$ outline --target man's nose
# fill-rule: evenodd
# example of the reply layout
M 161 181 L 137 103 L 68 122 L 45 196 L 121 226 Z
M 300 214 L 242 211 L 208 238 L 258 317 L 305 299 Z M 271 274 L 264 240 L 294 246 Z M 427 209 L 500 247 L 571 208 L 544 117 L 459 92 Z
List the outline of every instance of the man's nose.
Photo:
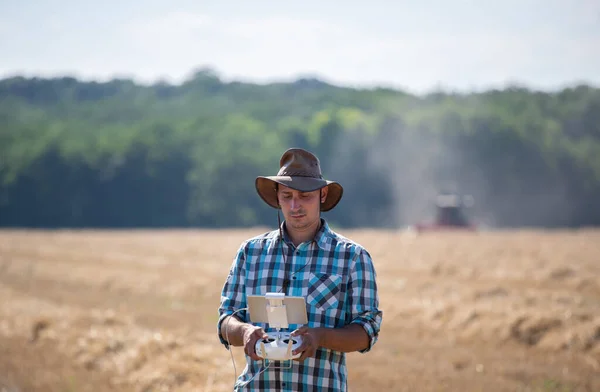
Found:
M 297 198 L 293 197 L 292 198 L 290 205 L 291 209 L 293 210 L 299 207 L 300 205 L 299 200 Z

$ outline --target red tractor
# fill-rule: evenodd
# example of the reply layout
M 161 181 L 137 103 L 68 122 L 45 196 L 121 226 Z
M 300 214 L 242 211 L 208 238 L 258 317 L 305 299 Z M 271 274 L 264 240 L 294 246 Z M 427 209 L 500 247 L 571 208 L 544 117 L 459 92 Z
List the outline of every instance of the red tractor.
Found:
M 469 221 L 465 213 L 464 209 L 473 205 L 473 198 L 469 196 L 460 196 L 456 194 L 449 193 L 445 194 L 439 194 L 436 199 L 436 214 L 434 222 L 421 222 L 416 224 L 415 228 L 418 232 L 433 231 L 461 230 L 464 231 L 477 231 L 477 226 Z

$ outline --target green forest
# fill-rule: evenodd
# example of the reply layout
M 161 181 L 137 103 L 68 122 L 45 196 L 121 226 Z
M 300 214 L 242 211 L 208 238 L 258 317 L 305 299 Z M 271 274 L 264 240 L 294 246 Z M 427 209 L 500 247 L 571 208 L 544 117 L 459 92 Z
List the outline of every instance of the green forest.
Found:
M 277 211 L 266 206 L 255 193 L 254 180 L 257 175 L 275 175 L 282 152 L 291 147 L 304 147 L 318 155 L 325 178 L 341 182 L 345 191 L 339 206 L 323 215 L 337 227 L 403 228 L 431 216 L 435 194 L 446 188 L 473 196 L 474 204 L 467 212 L 473 221 L 491 227 L 580 227 L 600 225 L 600 88 L 582 84 L 551 92 L 537 91 L 518 85 L 467 93 L 441 91 L 418 95 L 391 88 L 357 88 L 332 85 L 315 78 L 301 78 L 294 81 L 265 84 L 223 80 L 214 69 L 200 68 L 182 83 L 141 84 L 124 78 L 104 82 L 86 81 L 71 77 L 11 77 L 0 80 L 0 227 L 55 228 L 155 228 L 188 227 L 224 228 L 277 225 Z

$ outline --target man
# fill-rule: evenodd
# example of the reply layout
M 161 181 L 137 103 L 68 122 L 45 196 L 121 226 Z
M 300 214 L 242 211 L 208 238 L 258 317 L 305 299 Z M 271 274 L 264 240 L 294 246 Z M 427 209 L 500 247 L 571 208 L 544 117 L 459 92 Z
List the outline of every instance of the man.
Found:
M 282 211 L 284 218 L 278 229 L 250 239 L 242 243 L 233 262 L 222 292 L 217 329 L 220 340 L 229 350 L 229 345 L 244 347 L 248 365 L 236 383 L 236 390 L 260 391 L 267 390 L 296 391 L 347 391 L 346 352 L 369 352 L 377 340 L 382 320 L 376 282 L 376 274 L 369 252 L 358 244 L 332 231 L 319 212 L 333 209 L 342 198 L 343 188 L 338 182 L 323 180 L 319 159 L 307 150 L 294 148 L 285 151 L 280 160 L 280 169 L 277 176 L 258 177 L 255 184 L 259 196 L 270 206 Z M 292 336 L 302 336 L 303 344 L 292 354 L 301 353 L 300 357 L 291 362 L 291 367 L 284 362 L 276 362 L 278 368 L 266 367 L 255 351 L 256 341 L 267 337 L 264 324 L 254 325 L 249 323 L 249 316 L 245 310 L 247 295 L 263 295 L 268 292 L 282 292 L 288 296 L 305 296 L 309 323 L 294 329 Z

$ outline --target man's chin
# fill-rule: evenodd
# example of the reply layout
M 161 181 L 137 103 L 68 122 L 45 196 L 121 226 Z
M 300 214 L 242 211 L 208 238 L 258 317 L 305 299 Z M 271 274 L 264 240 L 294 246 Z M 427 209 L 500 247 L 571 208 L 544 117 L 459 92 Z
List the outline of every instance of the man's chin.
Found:
M 295 229 L 299 230 L 302 229 L 307 228 L 309 225 L 305 222 L 297 220 L 291 220 L 289 223 L 292 228 Z
M 304 217 L 302 218 L 298 219 L 291 218 L 288 223 L 290 227 L 296 230 L 304 230 L 314 228 L 317 223 L 315 222 L 310 222 Z

